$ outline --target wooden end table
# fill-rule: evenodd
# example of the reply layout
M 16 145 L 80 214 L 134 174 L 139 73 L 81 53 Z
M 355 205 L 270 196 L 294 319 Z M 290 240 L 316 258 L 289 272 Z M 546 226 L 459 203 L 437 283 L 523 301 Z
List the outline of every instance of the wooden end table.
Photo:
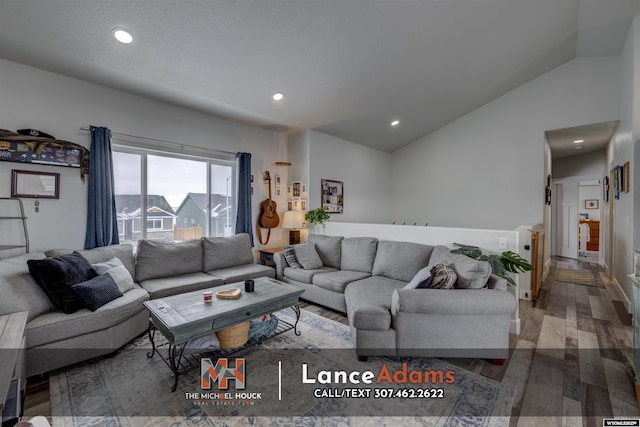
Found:
M 267 263 L 274 264 L 274 259 L 273 261 L 274 254 L 284 251 L 282 247 L 275 247 L 273 248 L 267 248 L 259 249 L 260 259 L 261 264 L 266 265 Z

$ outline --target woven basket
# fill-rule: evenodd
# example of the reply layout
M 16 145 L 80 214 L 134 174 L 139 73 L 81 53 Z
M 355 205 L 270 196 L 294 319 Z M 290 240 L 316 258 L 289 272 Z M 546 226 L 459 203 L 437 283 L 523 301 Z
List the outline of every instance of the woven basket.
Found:
M 223 329 L 216 332 L 221 348 L 236 348 L 241 346 L 247 343 L 248 339 L 248 334 L 250 325 L 250 321 L 246 321 L 246 322 Z

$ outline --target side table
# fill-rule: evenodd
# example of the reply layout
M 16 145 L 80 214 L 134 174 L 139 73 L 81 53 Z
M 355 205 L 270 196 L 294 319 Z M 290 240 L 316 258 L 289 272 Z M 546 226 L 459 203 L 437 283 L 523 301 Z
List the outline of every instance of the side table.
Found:
M 2 362 L 0 366 L 0 411 L 3 419 L 8 418 L 1 425 L 12 425 L 19 420 L 22 410 L 22 400 L 26 384 L 26 363 L 25 359 L 26 337 L 26 325 L 28 312 L 24 311 L 0 316 L 0 351 Z
M 265 265 L 269 262 L 269 265 L 274 265 L 273 257 L 275 253 L 282 252 L 284 248 L 280 247 L 277 247 L 273 248 L 267 248 L 259 249 L 260 259 L 261 264 Z

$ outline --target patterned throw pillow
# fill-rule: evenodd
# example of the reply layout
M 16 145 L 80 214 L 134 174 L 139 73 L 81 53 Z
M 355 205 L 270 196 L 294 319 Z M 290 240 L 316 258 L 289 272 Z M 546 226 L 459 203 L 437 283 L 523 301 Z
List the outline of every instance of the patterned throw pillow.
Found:
M 102 306 L 115 299 L 124 296 L 119 290 L 115 282 L 110 274 L 103 274 L 87 281 L 72 285 L 71 290 L 76 293 L 85 306 L 93 312 Z
M 450 265 L 446 261 L 442 261 L 434 266 L 431 273 L 432 278 L 431 282 L 425 288 L 438 289 L 452 289 L 457 279 L 457 275 Z
M 285 245 L 284 247 L 283 245 L 283 253 L 287 262 L 290 267 L 295 268 L 302 268 L 302 266 L 298 261 L 293 246 L 289 245 Z

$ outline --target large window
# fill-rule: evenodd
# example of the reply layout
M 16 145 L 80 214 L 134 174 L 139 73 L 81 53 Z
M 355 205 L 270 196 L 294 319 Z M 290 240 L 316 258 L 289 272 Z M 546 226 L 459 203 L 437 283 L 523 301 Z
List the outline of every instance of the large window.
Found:
M 164 152 L 150 151 L 138 148 L 115 146 L 113 154 L 115 182 L 116 204 L 120 241 L 134 243 L 141 239 L 156 239 L 172 241 L 179 241 L 207 236 L 227 236 L 233 234 L 235 216 L 234 211 L 235 167 L 233 161 Z

